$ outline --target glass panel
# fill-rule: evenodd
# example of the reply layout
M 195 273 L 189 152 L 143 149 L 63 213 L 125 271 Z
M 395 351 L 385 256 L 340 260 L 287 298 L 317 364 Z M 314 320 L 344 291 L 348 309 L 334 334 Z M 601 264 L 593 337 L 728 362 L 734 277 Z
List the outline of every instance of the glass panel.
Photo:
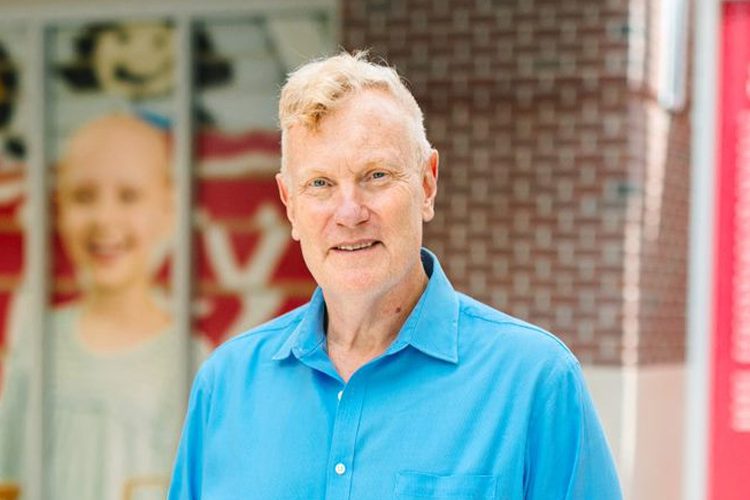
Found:
M 286 74 L 308 58 L 323 55 L 335 45 L 330 20 L 331 13 L 326 11 L 301 10 L 293 14 L 256 16 L 244 19 L 212 20 L 197 24 L 194 33 L 194 70 L 196 169 L 196 199 L 195 216 L 197 275 L 195 306 L 195 334 L 213 345 L 306 302 L 315 287 L 304 264 L 299 247 L 291 238 L 283 206 L 279 201 L 274 177 L 280 166 L 280 136 L 277 126 L 277 98 Z
M 184 405 L 181 382 L 183 341 L 174 326 L 169 284 L 175 215 L 171 129 L 174 108 L 175 64 L 175 28 L 168 21 L 154 20 L 59 26 L 48 33 L 48 87 L 47 148 L 53 182 L 54 274 L 47 351 L 50 362 L 46 391 L 49 454 L 45 458 L 46 489 L 57 499 L 164 498 L 182 419 Z
M 0 24 L 0 254 L 0 371 L 0 491 L 11 497 L 18 492 L 22 477 L 21 467 L 23 444 L 21 440 L 25 418 L 25 400 L 30 378 L 30 336 L 34 333 L 22 327 L 24 306 L 28 299 L 28 288 L 23 286 L 28 271 L 24 248 L 28 223 L 24 207 L 27 188 L 26 140 L 28 117 L 27 109 L 28 99 L 24 93 L 26 68 L 28 60 L 26 29 Z

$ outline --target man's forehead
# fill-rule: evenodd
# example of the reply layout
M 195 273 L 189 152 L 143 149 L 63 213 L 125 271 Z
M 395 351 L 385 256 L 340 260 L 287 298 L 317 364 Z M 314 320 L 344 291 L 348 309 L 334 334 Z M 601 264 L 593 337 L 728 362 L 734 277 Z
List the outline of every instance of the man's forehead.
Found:
M 333 108 L 326 110 L 320 120 L 310 127 L 302 123 L 297 123 L 288 127 L 289 131 L 296 130 L 299 136 L 301 131 L 310 136 L 325 135 L 326 131 L 331 129 L 342 123 L 349 127 L 368 122 L 377 122 L 385 126 L 392 127 L 406 125 L 410 118 L 409 113 L 399 101 L 392 95 L 384 90 L 374 88 L 357 91 L 343 97 L 336 102 Z
M 347 151 L 341 150 L 333 151 L 329 154 L 324 155 L 308 154 L 303 150 L 299 150 L 300 155 L 292 156 L 292 160 L 288 162 L 289 171 L 301 174 L 311 172 L 325 172 L 343 168 L 350 171 L 357 171 L 375 166 L 394 168 L 404 168 L 406 163 L 403 152 L 395 148 L 383 147 L 381 148 L 371 148 L 355 149 Z
M 352 94 L 343 99 L 339 106 L 330 116 L 335 118 L 336 114 L 343 115 L 344 119 L 360 120 L 377 118 L 385 121 L 397 123 L 405 123 L 408 119 L 408 115 L 407 111 L 397 98 L 385 90 L 376 88 L 365 89 Z M 324 125 L 327 117 L 320 122 Z
M 412 161 L 415 139 L 410 115 L 397 99 L 386 91 L 379 89 L 365 89 L 342 99 L 337 107 L 321 119 L 313 129 L 300 122 L 287 127 L 284 133 L 284 162 L 287 170 L 293 170 L 297 173 L 343 168 L 358 170 L 372 164 L 388 165 L 394 168 L 404 167 Z
M 369 147 L 381 148 L 392 143 L 397 149 L 411 140 L 408 114 L 393 99 L 382 92 L 383 96 L 357 95 L 321 119 L 317 127 L 313 129 L 301 124 L 294 124 L 287 128 L 285 138 L 288 144 L 303 145 L 303 147 L 314 146 L 319 143 L 331 142 L 338 143 L 342 146 L 356 147 L 362 150 Z

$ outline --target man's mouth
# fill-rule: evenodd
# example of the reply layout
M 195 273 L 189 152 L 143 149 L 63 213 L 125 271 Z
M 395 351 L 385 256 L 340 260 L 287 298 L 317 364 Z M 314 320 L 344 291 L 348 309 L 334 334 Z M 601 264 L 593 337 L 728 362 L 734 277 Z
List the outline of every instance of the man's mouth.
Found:
M 335 250 L 349 252 L 354 252 L 369 249 L 376 245 L 380 244 L 380 242 L 376 240 L 364 240 L 366 241 L 361 241 L 349 243 L 343 243 L 332 248 Z

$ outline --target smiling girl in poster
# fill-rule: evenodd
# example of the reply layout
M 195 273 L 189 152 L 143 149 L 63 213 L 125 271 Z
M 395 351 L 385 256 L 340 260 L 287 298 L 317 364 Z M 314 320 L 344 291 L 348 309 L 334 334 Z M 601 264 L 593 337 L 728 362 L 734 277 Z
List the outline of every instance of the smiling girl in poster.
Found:
M 173 190 L 167 137 L 163 132 L 136 118 L 123 115 L 110 115 L 91 121 L 73 134 L 57 171 L 55 200 L 57 226 L 65 251 L 75 266 L 80 292 L 78 299 L 54 311 L 47 344 L 51 373 L 45 395 L 50 417 L 45 467 L 47 484 L 55 499 L 98 500 L 163 498 L 181 423 L 184 396 L 180 393 L 184 342 L 178 335 L 169 313 L 154 291 L 154 273 L 166 254 L 174 216 Z M 9 437 L 21 435 L 25 405 L 26 371 L 11 364 L 0 408 L 0 443 L 13 443 Z M 21 480 L 23 472 L 12 466 L 22 462 L 23 444 L 16 439 L 16 449 L 0 449 L 0 480 Z

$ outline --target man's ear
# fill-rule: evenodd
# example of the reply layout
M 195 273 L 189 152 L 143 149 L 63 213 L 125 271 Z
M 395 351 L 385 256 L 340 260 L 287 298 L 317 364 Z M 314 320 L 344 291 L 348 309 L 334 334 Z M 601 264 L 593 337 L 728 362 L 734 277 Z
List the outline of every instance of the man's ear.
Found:
M 439 155 L 437 150 L 432 149 L 422 173 L 422 186 L 424 194 L 424 202 L 422 210 L 423 219 L 426 223 L 434 218 L 434 205 L 437 192 L 437 186 L 439 167 Z
M 295 220 L 293 202 L 290 197 L 285 177 L 282 173 L 278 173 L 275 175 L 280 198 L 286 209 L 286 215 L 291 225 L 291 236 L 296 241 L 300 241 L 295 226 Z

